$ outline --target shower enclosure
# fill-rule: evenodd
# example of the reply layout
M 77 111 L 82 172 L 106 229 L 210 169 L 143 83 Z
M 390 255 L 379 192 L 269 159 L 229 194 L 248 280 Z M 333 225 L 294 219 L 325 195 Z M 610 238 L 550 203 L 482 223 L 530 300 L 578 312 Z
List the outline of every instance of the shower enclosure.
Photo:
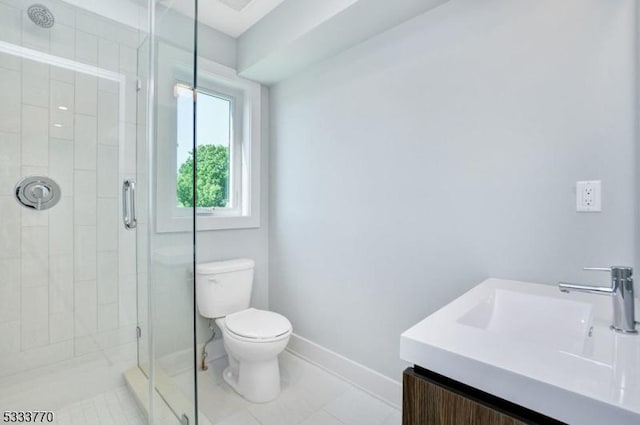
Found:
M 53 411 L 56 423 L 95 423 L 95 414 L 105 423 L 197 423 L 193 275 L 195 256 L 195 211 L 185 207 L 187 231 L 163 233 L 157 228 L 157 211 L 174 207 L 157 202 L 158 155 L 158 143 L 189 143 L 194 156 L 194 131 L 178 135 L 175 88 L 177 82 L 188 89 L 195 86 L 196 4 L 194 0 L 93 2 L 81 0 L 39 0 L 37 4 L 21 0 L 0 0 L 0 295 L 0 411 Z M 182 383 L 179 390 L 168 384 L 168 377 L 180 372 Z M 194 123 L 195 112 L 181 121 Z

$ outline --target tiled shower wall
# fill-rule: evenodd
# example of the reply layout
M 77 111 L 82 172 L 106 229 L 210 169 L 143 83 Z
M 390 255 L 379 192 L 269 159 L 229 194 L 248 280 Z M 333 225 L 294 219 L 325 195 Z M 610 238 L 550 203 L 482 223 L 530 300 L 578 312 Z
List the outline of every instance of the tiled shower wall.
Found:
M 136 79 L 138 31 L 86 12 L 59 1 L 45 1 L 57 19 L 52 29 L 38 28 L 26 16 L 25 9 L 30 3 L 14 0 L 0 0 L 0 43 L 23 47 L 92 67 L 86 73 L 55 66 L 43 61 L 28 60 L 0 52 L 0 377 L 29 368 L 47 365 L 102 350 L 112 350 L 135 343 L 136 305 L 136 232 L 124 230 L 121 221 L 120 185 L 123 178 L 135 176 L 136 166 Z M 56 206 L 46 211 L 29 210 L 18 205 L 13 195 L 15 183 L 29 175 L 50 176 L 61 186 L 62 198 Z M 121 80 L 96 77 L 99 70 L 109 71 Z

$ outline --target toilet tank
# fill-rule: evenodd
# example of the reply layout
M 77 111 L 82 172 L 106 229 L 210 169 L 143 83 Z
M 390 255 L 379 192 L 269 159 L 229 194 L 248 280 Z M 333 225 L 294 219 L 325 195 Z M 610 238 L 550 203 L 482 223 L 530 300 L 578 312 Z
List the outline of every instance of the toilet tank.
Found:
M 201 315 L 208 318 L 219 318 L 249 308 L 253 281 L 255 262 L 250 259 L 236 259 L 231 260 L 197 264 L 196 269 L 196 295 L 198 308 Z

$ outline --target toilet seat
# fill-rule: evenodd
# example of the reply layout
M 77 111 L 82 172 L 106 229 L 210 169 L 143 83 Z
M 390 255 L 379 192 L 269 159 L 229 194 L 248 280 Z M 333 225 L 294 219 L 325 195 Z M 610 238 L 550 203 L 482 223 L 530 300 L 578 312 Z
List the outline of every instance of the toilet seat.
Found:
M 284 336 L 287 336 L 292 330 L 292 325 L 286 317 L 274 312 L 250 308 L 227 316 L 225 317 L 225 327 L 234 337 L 238 337 L 244 340 L 252 340 L 256 342 L 265 342 L 269 340 L 279 339 Z

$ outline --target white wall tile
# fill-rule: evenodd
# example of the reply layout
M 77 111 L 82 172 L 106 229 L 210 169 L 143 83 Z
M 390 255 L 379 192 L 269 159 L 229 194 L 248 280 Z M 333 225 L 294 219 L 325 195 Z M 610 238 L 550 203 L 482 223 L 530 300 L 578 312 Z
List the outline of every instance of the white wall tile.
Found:
M 76 115 L 75 120 L 75 138 L 74 163 L 76 169 L 91 170 L 96 170 L 97 152 L 97 121 L 95 116 L 80 115 Z
M 19 134 L 15 133 L 6 133 L 0 132 L 0 195 L 13 195 L 14 188 L 20 177 L 20 159 L 21 155 L 20 140 Z
M 50 97 L 49 101 L 50 113 L 50 137 L 62 139 L 73 140 L 74 136 L 74 85 L 56 80 L 50 80 Z
M 22 164 L 21 168 L 21 172 L 23 176 L 36 175 L 44 176 L 48 175 L 48 167 L 42 166 L 34 166 Z
M 139 38 L 138 31 L 126 26 L 122 25 L 118 25 L 117 31 L 113 32 L 113 39 L 117 41 L 122 45 L 127 46 L 131 48 L 137 48 L 140 43 Z
M 16 321 L 20 320 L 20 305 L 19 301 L 21 296 L 21 267 L 19 259 L 7 259 L 5 260 L 0 260 L 0 290 L 0 323 L 5 323 L 11 321 Z
M 22 279 L 22 284 L 23 288 L 32 287 L 48 286 L 49 268 L 49 257 L 48 226 L 36 226 L 26 227 L 22 226 L 22 233 L 21 259 Z
M 19 71 L 21 70 L 21 58 L 16 56 L 4 53 L 0 53 L 0 68 Z
M 0 221 L 0 258 L 6 259 L 7 258 L 20 258 L 21 248 L 21 233 L 20 218 L 12 219 L 8 216 Z
M 13 321 L 15 322 L 0 323 L 0 355 L 5 355 L 11 353 L 16 353 L 20 351 L 20 321 Z
M 74 275 L 76 281 L 82 281 L 93 280 L 95 285 L 95 281 L 97 273 L 97 255 L 96 230 L 96 226 L 75 226 L 75 239 L 74 248 L 75 254 Z
M 98 145 L 98 157 L 100 160 L 97 165 L 98 168 L 97 173 L 98 197 L 117 197 L 119 193 L 118 168 L 118 148 L 114 146 Z
M 118 256 L 116 251 L 112 251 L 110 252 L 98 252 L 98 259 L 97 279 L 98 289 L 98 304 L 108 304 L 118 302 Z
M 71 70 L 66 69 L 55 66 L 50 66 L 50 79 L 54 80 L 59 81 L 75 84 L 75 72 Z
M 76 12 L 77 8 L 71 4 L 63 0 L 40 0 L 40 2 L 50 8 L 55 14 L 55 20 L 56 20 L 54 28 L 57 26 L 62 25 L 71 27 L 75 27 L 76 16 Z
M 0 97 L 0 131 L 14 133 L 19 133 L 21 128 L 21 79 L 21 73 L 17 71 L 8 69 L 0 68 L 0 93 L 3 93 Z
M 76 30 L 75 39 L 76 45 L 75 54 L 76 60 L 83 63 L 93 65 L 97 65 L 98 57 L 98 40 L 96 36 L 85 32 Z
M 118 243 L 119 247 L 118 251 L 119 255 L 119 275 L 134 275 L 137 271 L 136 257 L 138 259 L 136 252 L 137 245 L 136 244 L 136 232 L 126 230 L 122 228 L 120 229 Z M 136 229 L 140 231 L 140 228 Z
M 148 188 L 148 177 L 144 174 L 138 171 L 136 175 L 136 183 L 137 181 L 136 190 L 136 194 L 138 199 L 136 206 L 137 210 L 138 220 L 140 224 L 147 222 L 148 218 L 148 207 L 149 201 Z
M 49 131 L 51 137 L 72 141 L 73 139 L 74 128 L 73 115 L 63 113 L 59 111 L 51 111 L 50 116 Z
M 125 121 L 129 123 L 136 123 L 137 113 L 137 99 L 138 95 L 137 88 L 137 83 L 136 79 L 132 78 L 127 78 L 125 85 Z
M 36 106 L 48 107 L 49 103 L 49 66 L 45 63 L 28 60 L 23 60 L 22 67 L 22 99 L 23 103 Z
M 98 90 L 100 91 L 104 91 L 116 94 L 118 94 L 118 93 L 120 89 L 120 83 L 117 81 L 112 80 L 104 78 L 99 78 L 98 85 Z
M 118 145 L 119 127 L 119 121 L 118 116 L 119 106 L 118 95 L 115 93 L 104 91 L 98 91 L 98 143 L 103 144 L 114 145 Z
M 0 0 L 0 4 L 1 3 L 4 5 L 19 9 L 22 8 L 23 4 L 22 0 Z
M 98 305 L 98 330 L 101 331 L 109 330 L 113 330 L 118 328 L 118 303 L 112 303 L 110 304 L 106 304 Z
M 76 170 L 74 177 L 74 221 L 77 226 L 96 225 L 97 213 L 97 200 L 96 196 L 97 186 L 97 179 L 95 171 Z
M 120 44 L 120 51 L 119 68 L 121 72 L 132 75 L 137 75 L 137 51 L 134 49 Z
M 143 322 L 147 322 L 148 311 L 147 304 L 149 282 L 147 273 L 139 273 L 131 275 L 119 275 L 119 292 L 118 294 L 120 306 L 120 321 L 121 325 L 126 324 L 135 324 L 139 320 Z M 138 306 L 138 300 L 142 300 Z
M 73 213 L 74 209 L 73 202 L 73 198 L 68 196 L 64 196 L 60 199 L 59 203 L 49 210 L 49 251 L 50 255 L 73 254 L 73 234 L 74 228 Z M 63 194 L 65 193 L 63 185 Z
M 59 255 L 53 255 L 50 257 L 49 278 L 49 302 L 50 314 L 73 312 L 74 306 L 74 258 L 73 254 L 63 254 Z M 70 238 L 70 234 L 66 236 Z
M 49 341 L 49 332 L 48 293 L 48 288 L 45 286 L 37 287 L 22 287 L 21 312 L 21 346 L 22 350 L 47 345 Z
M 117 42 L 103 38 L 99 38 L 98 43 L 98 63 L 99 67 L 105 69 L 113 71 L 119 71 L 119 47 Z
M 42 30 L 25 18 L 22 3 L 17 0 L 0 0 L 0 39 L 30 48 L 129 75 L 126 100 L 130 124 L 121 131 L 119 94 L 121 87 L 115 82 L 0 53 L 0 212 L 0 266 L 4 272 L 0 277 L 0 354 L 9 353 L 12 357 L 10 371 L 15 366 L 44 365 L 51 361 L 48 349 L 66 344 L 82 353 L 134 340 L 132 329 L 117 329 L 120 324 L 134 326 L 137 321 L 135 232 L 120 239 L 119 158 L 118 144 L 127 142 L 129 161 L 122 164 L 131 176 L 136 174 L 136 105 L 135 76 L 137 69 L 137 32 L 92 16 L 79 18 L 80 26 L 76 28 L 76 9 L 62 2 L 42 0 L 55 8 L 56 24 L 52 29 Z M 47 211 L 30 211 L 19 206 L 12 197 L 14 185 L 22 175 L 49 175 L 61 186 L 63 197 L 55 207 Z M 26 349 L 24 358 L 17 353 Z M 126 140 L 119 141 L 121 132 Z
M 75 315 L 74 320 L 75 336 L 80 337 L 95 334 L 97 330 L 97 304 L 96 281 L 84 281 L 80 282 L 76 281 L 75 286 Z
M 135 175 L 136 171 L 137 162 L 136 151 L 136 124 L 126 123 L 125 126 L 124 154 L 123 163 L 123 170 L 125 174 L 130 175 Z
M 49 52 L 50 38 L 50 33 L 49 29 L 42 28 L 36 25 L 27 17 L 26 13 L 22 14 L 22 42 L 24 46 L 33 49 L 44 52 Z
M 49 332 L 50 342 L 53 343 L 70 340 L 74 338 L 74 314 L 71 312 L 65 312 L 61 313 L 51 314 L 49 317 Z
M 21 25 L 22 21 L 21 12 L 19 8 L 0 3 L 0 40 L 14 44 L 20 44 L 21 40 Z
M 73 59 L 75 58 L 75 32 L 74 28 L 57 22 L 50 30 L 50 50 L 51 54 L 62 58 Z M 57 10 L 56 15 L 57 17 Z
M 138 226 L 136 229 L 135 241 L 129 243 L 136 247 L 137 254 L 136 257 L 138 258 L 139 264 L 136 270 L 139 273 L 148 273 L 148 265 L 147 267 L 149 244 L 150 244 L 149 237 L 149 231 L 148 226 Z M 128 239 L 121 237 L 123 242 Z M 122 227 L 122 231 L 125 232 L 128 231 Z
M 120 223 L 121 213 L 119 206 L 119 198 L 98 198 L 98 209 L 97 213 L 98 220 L 97 224 L 98 228 L 98 237 L 97 241 L 98 245 L 98 251 L 117 251 L 118 247 L 118 227 Z
M 137 298 L 136 275 L 132 274 L 133 275 L 120 275 L 118 282 L 118 294 L 119 316 L 119 321 L 121 325 L 128 324 L 137 324 Z M 141 310 L 140 314 L 142 318 L 144 313 Z
M 75 103 L 76 113 L 95 116 L 97 115 L 97 94 L 98 90 L 97 77 L 81 73 L 76 73 L 75 80 Z
M 21 214 L 22 226 L 47 226 L 48 224 L 49 210 L 38 210 L 27 208 L 20 208 Z M 43 173 L 40 175 L 45 175 L 48 173 Z
M 22 59 L 22 74 L 28 74 L 29 77 L 33 77 L 45 80 L 49 78 L 50 72 L 50 66 L 45 62 L 36 61 L 28 59 Z M 41 105 L 46 107 L 49 103 Z M 40 106 L 39 104 L 36 106 Z
M 39 107 L 28 105 L 22 105 L 22 165 L 37 166 L 48 167 L 48 109 L 44 107 Z
M 67 359 L 71 357 L 73 353 L 73 345 L 71 341 L 47 345 L 30 349 L 4 357 L 2 362 L 0 362 L 0 375 L 4 375 L 31 370 L 38 367 L 54 364 Z
M 82 356 L 86 354 L 97 352 L 101 348 L 96 339 L 94 335 L 86 336 L 79 337 L 76 329 L 76 334 L 74 340 L 74 350 L 75 356 Z M 79 419 L 75 420 L 78 423 L 82 424 L 85 420 L 82 415 Z M 95 330 L 91 332 L 95 333 Z
M 124 347 L 117 348 L 116 346 L 127 344 L 136 341 L 136 333 L 135 326 L 124 326 L 117 329 L 106 331 L 102 331 L 95 336 L 101 347 L 105 348 L 110 347 L 114 347 L 113 350 L 106 351 L 103 353 L 107 356 L 113 355 L 117 356 L 122 353 L 121 349 L 128 349 Z
M 69 197 L 73 195 L 74 191 L 74 182 L 73 178 L 74 166 L 74 141 L 51 138 L 49 142 L 49 176 L 57 182 L 61 190 L 62 197 Z
M 76 28 L 85 32 L 93 34 L 97 36 L 105 36 L 105 38 L 109 37 L 109 32 L 113 30 L 113 25 L 111 21 L 107 21 L 100 19 L 100 17 L 90 12 L 82 10 L 78 10 L 76 16 Z
M 66 344 L 79 354 L 134 340 L 133 327 L 137 321 L 136 290 L 135 232 L 120 240 L 119 158 L 118 143 L 122 132 L 128 144 L 129 162 L 122 164 L 132 176 L 136 174 L 135 77 L 137 69 L 137 33 L 94 16 L 81 18 L 80 28 L 76 28 L 76 9 L 62 2 L 42 0 L 55 8 L 56 25 L 47 31 L 39 28 L 27 20 L 18 0 L 0 0 L 0 39 L 20 45 L 23 38 L 27 47 L 129 75 L 127 102 L 131 123 L 121 131 L 119 83 L 0 53 L 0 204 L 0 266 L 5 271 L 0 277 L 0 354 L 10 353 L 12 366 L 0 370 L 0 375 L 18 366 L 43 365 L 56 360 L 47 355 L 48 349 Z M 13 198 L 13 187 L 22 175 L 49 175 L 61 186 L 63 196 L 58 205 L 47 211 L 31 211 L 20 207 Z M 125 324 L 132 329 L 118 329 L 119 324 Z M 19 352 L 26 349 L 24 359 Z M 19 7 L 7 6 L 7 1 Z M 126 259 L 121 267 L 121 256 Z

